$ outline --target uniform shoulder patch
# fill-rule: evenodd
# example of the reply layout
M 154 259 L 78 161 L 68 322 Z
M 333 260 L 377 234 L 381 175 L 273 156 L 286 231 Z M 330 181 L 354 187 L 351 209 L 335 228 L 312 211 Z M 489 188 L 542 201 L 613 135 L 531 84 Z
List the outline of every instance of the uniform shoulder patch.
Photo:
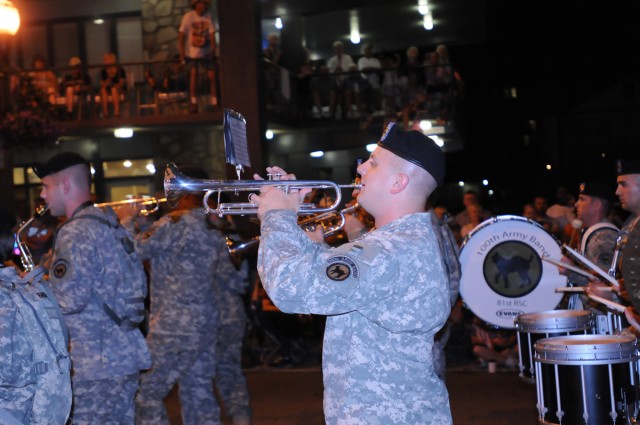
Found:
M 346 255 L 338 255 L 328 258 L 326 261 L 328 265 L 326 269 L 326 274 L 329 279 L 336 281 L 343 281 L 351 277 L 357 279 L 359 276 L 359 272 L 358 267 L 355 261 Z
M 67 261 L 63 259 L 58 259 L 54 264 L 52 268 L 53 274 L 55 278 L 60 279 L 61 279 L 66 275 L 68 267 Z

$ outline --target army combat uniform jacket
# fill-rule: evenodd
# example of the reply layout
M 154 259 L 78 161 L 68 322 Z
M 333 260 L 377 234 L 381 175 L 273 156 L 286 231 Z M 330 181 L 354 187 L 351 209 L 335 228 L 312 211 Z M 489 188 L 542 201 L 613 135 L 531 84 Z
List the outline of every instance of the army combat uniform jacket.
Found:
M 71 220 L 60 229 L 56 237 L 50 276 L 54 292 L 61 306 L 70 334 L 70 348 L 74 380 L 96 380 L 127 376 L 150 367 L 150 356 L 142 333 L 137 329 L 124 330 L 117 326 L 103 309 L 102 302 L 112 302 L 116 296 L 116 289 L 113 282 L 120 274 L 120 258 L 116 250 L 112 228 L 93 219 L 80 217 L 84 215 L 98 216 L 116 226 L 118 217 L 109 209 L 105 211 L 89 205 L 76 212 Z
M 428 212 L 405 216 L 338 248 L 329 248 L 312 242 L 297 225 L 297 216 L 291 211 L 278 210 L 267 212 L 261 225 L 258 271 L 267 292 L 275 304 L 284 312 L 327 315 L 323 354 L 324 404 L 325 420 L 328 425 L 351 424 L 452 424 L 447 389 L 433 371 L 432 352 L 434 334 L 443 326 L 450 312 L 450 292 L 441 256 Z

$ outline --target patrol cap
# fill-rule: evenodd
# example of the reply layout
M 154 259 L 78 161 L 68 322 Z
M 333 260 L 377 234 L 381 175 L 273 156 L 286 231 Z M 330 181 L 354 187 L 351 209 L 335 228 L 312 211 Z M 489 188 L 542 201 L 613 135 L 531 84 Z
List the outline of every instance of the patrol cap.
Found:
M 581 182 L 579 185 L 579 194 L 588 196 L 595 197 L 609 201 L 613 198 L 613 194 L 615 193 L 615 189 L 610 185 L 598 182 Z
M 40 179 L 68 168 L 75 165 L 83 164 L 89 167 L 89 163 L 81 155 L 71 152 L 63 152 L 53 157 L 44 163 L 36 162 L 32 167 L 33 171 Z
M 616 167 L 618 176 L 629 174 L 640 174 L 640 159 L 620 159 L 616 161 Z
M 399 129 L 395 122 L 391 122 L 387 124 L 378 143 L 379 146 L 388 150 L 398 156 L 426 170 L 434 179 L 439 187 L 444 183 L 445 166 L 445 159 L 444 154 L 440 148 L 432 139 L 417 131 L 404 131 Z

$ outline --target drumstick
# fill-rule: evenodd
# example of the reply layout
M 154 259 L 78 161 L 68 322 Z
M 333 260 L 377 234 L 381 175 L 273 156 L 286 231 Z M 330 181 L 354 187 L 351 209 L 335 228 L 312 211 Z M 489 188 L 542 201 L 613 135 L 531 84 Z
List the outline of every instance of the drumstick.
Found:
M 556 289 L 555 287 L 555 292 L 585 292 L 585 287 L 557 287 Z M 606 287 L 599 287 L 598 290 L 603 291 L 613 291 L 616 289 L 615 288 L 608 286 Z
M 626 310 L 626 307 L 620 304 L 595 295 L 589 294 L 588 297 L 611 308 L 612 309 L 622 313 Z
M 613 285 L 614 287 L 619 288 L 619 283 L 612 277 L 606 273 L 597 266 L 576 251 L 564 244 L 563 247 L 567 249 L 571 254 L 586 266 L 592 270 L 596 272 L 605 280 Z
M 586 271 L 570 264 L 564 263 L 561 262 L 550 258 L 551 257 L 542 256 L 542 260 L 550 263 L 559 267 L 562 267 L 588 278 L 591 280 L 594 276 Z

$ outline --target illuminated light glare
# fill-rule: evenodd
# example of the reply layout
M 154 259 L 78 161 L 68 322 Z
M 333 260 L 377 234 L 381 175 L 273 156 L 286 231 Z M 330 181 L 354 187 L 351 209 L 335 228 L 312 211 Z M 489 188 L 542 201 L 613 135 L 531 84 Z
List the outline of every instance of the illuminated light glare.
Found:
M 458 184 L 460 187 L 463 187 L 465 183 L 463 182 L 465 181 L 459 181 Z
M 104 24 L 104 20 L 102 19 L 96 19 L 92 22 L 95 24 L 100 25 Z
M 283 22 L 280 16 L 275 19 L 275 28 L 280 29 L 284 28 L 283 27 Z
M 484 179 L 482 182 L 483 185 L 486 186 L 490 183 L 489 182 L 487 179 Z
M 16 34 L 20 26 L 20 16 L 17 8 L 13 4 L 13 3 L 7 0 L 0 0 L 0 34 L 10 35 L 12 36 Z
M 547 170 L 551 170 L 551 168 L 552 168 L 550 164 L 547 164 L 546 167 Z
M 423 26 L 425 30 L 432 30 L 434 27 L 434 23 L 431 14 L 425 14 L 423 20 Z
M 511 87 L 511 97 L 515 99 L 516 97 L 517 99 L 517 90 L 514 86 L 512 89 Z
M 443 140 L 437 136 L 430 136 L 431 139 L 435 142 L 437 146 L 442 147 L 444 146 L 444 140 Z
M 421 120 L 419 124 L 420 129 L 424 131 L 432 128 L 432 124 L 431 121 L 427 120 Z
M 376 149 L 377 145 L 376 143 L 374 143 L 366 145 L 366 149 L 368 152 L 372 152 Z
M 126 168 L 130 168 L 132 166 L 132 162 L 130 160 L 127 160 L 123 161 L 123 166 Z
M 421 15 L 425 15 L 429 14 L 429 7 L 426 5 L 423 6 L 421 5 L 418 6 L 418 11 Z
M 265 135 L 266 139 L 270 140 L 274 138 L 274 134 L 272 130 L 267 130 L 265 133 Z
M 489 191 L 488 189 L 488 193 L 491 197 L 494 193 L 494 191 L 490 189 Z
M 96 171 L 94 167 L 92 167 L 94 166 L 90 167 L 90 171 L 92 175 L 94 175 Z
M 603 152 L 602 154 L 601 152 L 601 157 L 604 158 L 606 158 L 606 154 Z
M 153 164 L 148 164 L 147 163 L 146 168 L 150 174 L 155 174 L 156 170 L 155 165 Z
M 114 130 L 114 136 L 117 138 L 131 138 L 133 135 L 133 129 L 131 128 L 118 128 Z
M 359 44 L 361 40 L 361 37 L 359 29 L 359 19 L 356 11 L 350 11 L 350 39 L 353 44 Z
M 324 156 L 324 152 L 322 151 L 315 151 L 310 153 L 310 156 L 315 158 L 319 158 Z

